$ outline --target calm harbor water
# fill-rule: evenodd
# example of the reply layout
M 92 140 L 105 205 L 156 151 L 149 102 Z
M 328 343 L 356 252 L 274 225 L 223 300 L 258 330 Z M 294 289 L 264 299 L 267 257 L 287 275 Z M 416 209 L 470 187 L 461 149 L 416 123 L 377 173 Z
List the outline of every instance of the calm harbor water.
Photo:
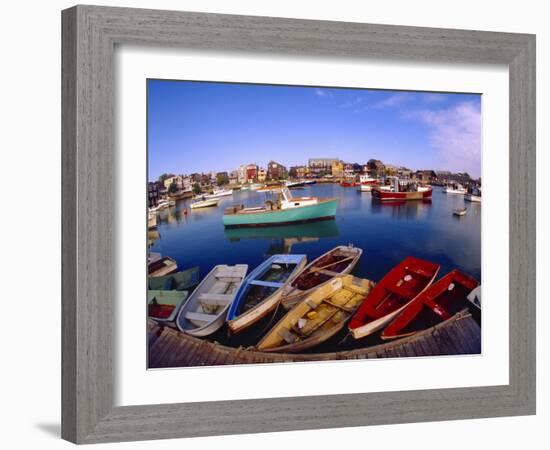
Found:
M 224 208 L 238 202 L 248 206 L 258 206 L 266 200 L 266 193 L 254 191 L 235 191 L 233 196 L 223 197 L 217 207 L 192 210 L 189 208 L 190 200 L 179 201 L 176 206 L 158 214 L 158 230 L 160 237 L 149 250 L 177 259 L 179 270 L 199 265 L 202 279 L 216 264 L 249 264 L 249 272 L 270 255 L 278 253 L 306 254 L 309 261 L 336 246 L 350 243 L 363 249 L 363 255 L 352 274 L 376 281 L 407 256 L 411 255 L 439 263 L 441 267 L 439 277 L 457 267 L 481 281 L 481 204 L 465 202 L 463 196 L 442 193 L 442 188 L 434 187 L 432 202 L 425 203 L 417 201 L 387 204 L 372 201 L 371 194 L 358 192 L 356 188 L 343 188 L 336 184 L 316 184 L 292 191 L 294 196 L 338 197 L 339 201 L 336 219 L 298 225 L 263 228 L 223 229 L 222 216 Z M 452 215 L 453 208 L 468 207 L 467 215 L 460 217 Z

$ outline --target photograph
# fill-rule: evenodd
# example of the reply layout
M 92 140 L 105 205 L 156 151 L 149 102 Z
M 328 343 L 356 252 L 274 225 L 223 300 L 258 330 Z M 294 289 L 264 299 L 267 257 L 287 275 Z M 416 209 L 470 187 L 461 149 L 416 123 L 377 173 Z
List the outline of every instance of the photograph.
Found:
M 392 90 L 349 87 L 306 86 L 161 79 L 146 79 L 147 111 L 147 283 L 146 324 L 149 369 L 182 367 L 378 358 L 432 357 L 481 354 L 482 216 L 482 95 L 478 93 Z

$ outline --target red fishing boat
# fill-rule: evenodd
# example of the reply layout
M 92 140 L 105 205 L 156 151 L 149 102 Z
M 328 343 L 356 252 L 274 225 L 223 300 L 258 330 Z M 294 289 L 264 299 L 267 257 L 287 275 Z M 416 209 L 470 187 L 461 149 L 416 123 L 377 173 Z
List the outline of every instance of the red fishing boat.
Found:
M 431 199 L 432 195 L 432 190 L 431 186 L 422 186 L 415 181 L 407 180 L 400 180 L 396 177 L 391 177 L 392 184 L 378 187 L 373 187 L 371 191 L 373 199 L 381 201 L 393 201 L 420 200 Z
M 340 183 L 341 188 L 342 187 L 353 187 L 357 186 L 357 183 L 355 181 L 347 182 L 349 181 L 344 181 Z
M 414 257 L 408 257 L 386 274 L 365 299 L 349 323 L 349 329 L 353 337 L 357 339 L 367 336 L 383 328 L 413 300 L 431 284 L 439 270 L 440 265 Z
M 428 288 L 414 300 L 395 317 L 384 330 L 381 335 L 381 339 L 391 339 L 408 336 L 436 325 L 450 318 L 461 310 L 468 308 L 469 302 L 467 298 L 468 294 L 479 285 L 478 281 L 466 274 L 456 269 L 450 272 Z

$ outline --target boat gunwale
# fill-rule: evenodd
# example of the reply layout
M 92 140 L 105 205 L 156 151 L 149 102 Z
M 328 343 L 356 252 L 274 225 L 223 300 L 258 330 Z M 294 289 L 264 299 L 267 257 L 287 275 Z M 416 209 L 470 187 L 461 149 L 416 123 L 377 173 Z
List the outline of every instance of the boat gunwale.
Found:
M 301 260 L 297 262 L 286 262 L 286 264 L 295 264 L 296 266 L 293 271 L 294 275 L 292 273 L 282 286 L 268 296 L 260 302 L 245 312 L 238 315 L 231 319 L 226 320 L 229 328 L 233 333 L 237 334 L 246 329 L 264 317 L 280 304 L 281 294 L 284 289 L 292 282 L 301 270 L 297 270 L 301 264 L 303 268 L 307 263 L 307 255 L 291 254 L 293 255 L 273 255 L 267 259 L 249 274 L 242 283 L 240 288 L 236 293 L 235 298 L 232 304 L 236 304 L 238 298 L 241 293 L 240 291 L 250 284 L 250 282 L 258 277 L 261 272 L 259 270 L 256 275 L 254 272 L 271 260 L 275 261 L 275 257 L 284 256 L 294 256 L 292 257 L 302 256 Z M 262 310 L 264 310 L 257 314 L 256 318 L 248 323 L 245 319 L 249 317 L 253 317 L 255 312 Z M 237 325 L 243 321 L 244 325 Z M 253 273 L 256 277 L 252 278 Z M 251 280 L 247 281 L 250 276 Z M 273 301 L 273 305 L 269 304 Z M 238 304 L 235 308 L 239 306 Z
M 338 275 L 334 276 L 323 282 L 307 290 L 301 290 L 297 288 L 292 288 L 296 291 L 297 290 L 301 292 L 298 294 L 293 291 L 290 294 L 281 296 L 281 304 L 285 309 L 289 311 L 306 296 L 310 294 L 315 290 L 321 288 L 337 277 L 347 275 L 351 273 L 361 258 L 363 251 L 360 247 L 352 247 L 341 245 L 339 245 L 321 255 L 305 266 L 293 281 L 294 282 L 309 269 L 319 260 L 339 249 L 345 248 L 346 249 L 354 249 L 358 251 L 358 254 L 350 262 L 344 271 L 343 271 Z M 297 295 L 297 300 L 293 305 L 285 306 L 285 298 L 288 298 L 294 295 Z

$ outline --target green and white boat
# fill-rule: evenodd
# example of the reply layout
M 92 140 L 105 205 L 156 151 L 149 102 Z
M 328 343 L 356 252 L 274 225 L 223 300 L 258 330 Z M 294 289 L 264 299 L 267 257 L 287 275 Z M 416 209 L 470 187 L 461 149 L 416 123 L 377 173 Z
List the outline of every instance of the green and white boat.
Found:
M 293 197 L 290 191 L 286 186 L 280 189 L 275 201 L 271 200 L 266 201 L 264 206 L 246 208 L 242 205 L 235 205 L 226 209 L 223 216 L 223 223 L 226 227 L 261 226 L 268 226 L 300 223 L 317 220 L 334 218 L 336 214 L 338 200 L 334 198 L 300 197 Z

